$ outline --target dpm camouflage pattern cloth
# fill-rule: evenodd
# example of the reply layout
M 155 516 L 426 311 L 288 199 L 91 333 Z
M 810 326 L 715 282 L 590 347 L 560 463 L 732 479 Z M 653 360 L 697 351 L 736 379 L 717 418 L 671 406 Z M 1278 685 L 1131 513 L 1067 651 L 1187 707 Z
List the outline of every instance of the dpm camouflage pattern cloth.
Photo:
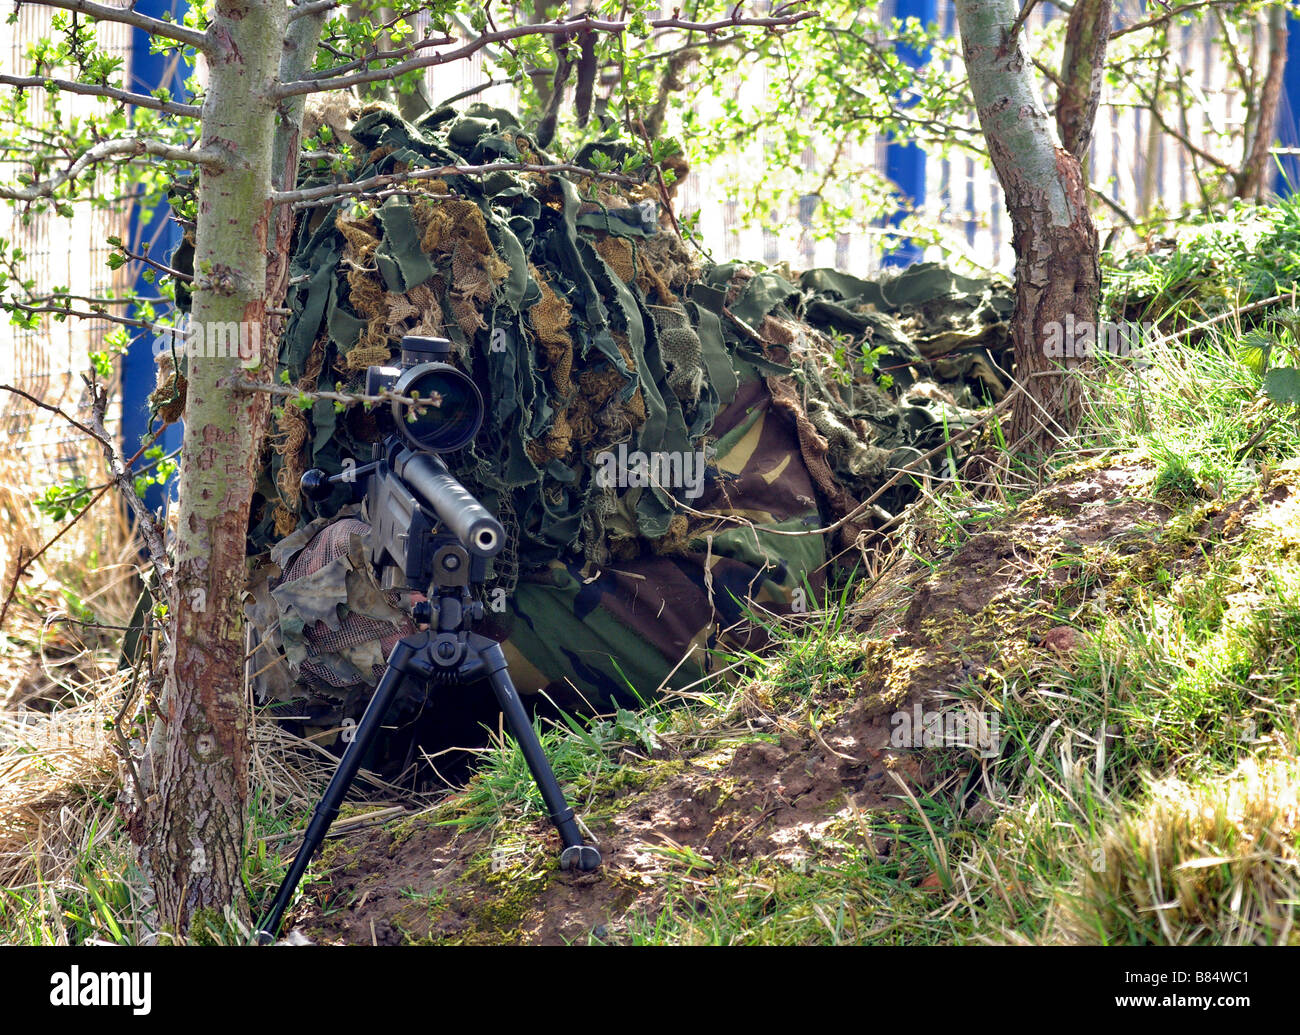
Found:
M 824 561 L 858 530 L 836 540 L 814 531 L 852 511 L 897 469 L 975 418 L 974 408 L 1006 390 L 1008 294 L 1004 287 L 924 264 L 879 284 L 824 269 L 791 275 L 738 263 L 698 270 L 674 231 L 657 186 L 612 189 L 599 179 L 506 172 L 420 181 L 368 211 L 347 200 L 309 214 L 298 227 L 280 378 L 304 390 L 358 387 L 368 364 L 390 362 L 403 333 L 442 335 L 454 341 L 454 360 L 483 390 L 489 415 L 475 443 L 447 460 L 466 487 L 504 522 L 510 543 L 485 588 L 485 633 L 501 640 L 519 688 L 601 708 L 699 679 L 716 644 L 753 642 L 759 632 L 738 622 L 746 607 L 782 612 L 822 585 Z M 378 432 L 372 416 L 320 401 L 307 410 L 283 407 L 250 532 L 251 550 L 264 556 L 248 611 L 262 643 L 251 664 L 258 696 L 304 707 L 322 725 L 359 714 L 378 676 L 377 660 L 408 625 L 405 602 L 379 592 L 357 545 L 363 532 L 341 491 L 319 506 L 299 496 L 297 478 L 309 466 L 336 472 L 348 461 L 365 462 Z M 353 179 L 443 164 L 548 160 L 508 113 L 474 104 L 464 114 L 444 108 L 410 125 L 382 107 L 368 112 L 352 128 L 360 150 Z M 620 452 L 707 459 L 703 485 L 611 485 L 599 476 L 603 459 Z M 877 502 L 895 514 L 915 491 L 905 479 Z M 856 357 L 880 349 L 880 382 Z
M 719 523 L 669 553 L 648 552 L 592 570 L 576 559 L 556 559 L 546 566 L 521 571 L 513 593 L 487 594 L 486 616 L 478 630 L 501 642 L 517 687 L 524 693 L 545 692 L 559 707 L 602 710 L 651 698 L 662 686 L 682 687 L 701 678 L 716 647 L 757 647 L 765 634 L 747 618 L 788 611 L 795 594 L 815 593 L 823 586 L 826 549 L 816 488 L 802 461 L 796 432 L 761 380 L 746 383 L 716 421 L 707 473 L 693 510 L 745 518 L 744 526 Z M 277 544 L 253 589 L 248 613 L 263 642 L 252 661 L 259 703 L 292 701 L 313 728 L 329 727 L 359 716 L 398 637 L 416 631 L 408 615 L 414 599 L 380 591 L 364 555 L 364 541 L 370 527 L 351 514 L 339 519 L 317 519 Z

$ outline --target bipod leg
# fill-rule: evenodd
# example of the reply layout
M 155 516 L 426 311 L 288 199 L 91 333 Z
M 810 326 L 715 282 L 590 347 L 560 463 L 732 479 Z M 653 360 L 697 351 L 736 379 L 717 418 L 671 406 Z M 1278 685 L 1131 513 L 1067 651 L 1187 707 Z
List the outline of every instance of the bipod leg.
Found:
M 390 654 L 385 671 L 325 792 L 317 805 L 293 863 L 283 880 L 266 918 L 258 927 L 258 940 L 264 943 L 274 939 L 285 911 L 297 886 L 337 815 L 346 794 L 360 768 L 362 761 L 381 728 L 382 722 L 405 678 L 404 667 L 417 650 L 407 639 L 419 639 L 424 633 L 398 641 Z
M 470 639 L 487 668 L 487 675 L 509 728 L 519 745 L 549 813 L 549 818 L 558 831 L 565 846 L 560 857 L 560 868 L 564 870 L 575 869 L 586 872 L 596 869 L 601 863 L 600 853 L 595 847 L 586 845 L 579 830 L 574 813 L 566 800 L 509 675 L 508 665 L 499 643 L 473 634 Z

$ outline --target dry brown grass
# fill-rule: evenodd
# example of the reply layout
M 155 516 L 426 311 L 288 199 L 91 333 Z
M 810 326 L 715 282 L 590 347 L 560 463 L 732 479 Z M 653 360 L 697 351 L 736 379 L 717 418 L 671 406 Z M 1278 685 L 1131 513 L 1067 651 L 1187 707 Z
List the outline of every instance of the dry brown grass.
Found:
M 1300 891 L 1300 759 L 1291 755 L 1262 761 L 1248 760 L 1227 778 L 1196 786 L 1172 778 L 1153 785 L 1148 801 L 1104 831 L 1094 846 L 1095 858 L 1083 872 L 1078 893 L 1062 903 L 1057 912 L 1059 939 L 1080 943 L 1247 944 L 1288 944 L 1297 941 L 1293 918 Z
M 14 706 L 20 698 L 33 697 L 33 689 L 24 683 L 29 658 L 40 653 L 61 654 L 99 648 L 120 635 L 120 630 L 97 631 L 68 622 L 81 617 L 80 608 L 93 611 L 99 624 L 122 627 L 129 620 L 138 592 L 138 558 L 122 502 L 111 490 L 77 521 L 57 523 L 43 516 L 32 502 L 46 487 L 65 476 L 68 466 L 56 463 L 55 450 L 34 447 L 20 435 L 0 439 L 0 602 L 14 589 L 2 631 L 5 636 L 0 652 L 0 709 Z M 108 481 L 104 458 L 88 439 L 78 453 L 76 467 L 94 490 Z M 24 560 L 39 555 L 20 572 Z M 67 445 L 56 450 L 66 454 Z
M 58 876 L 85 846 L 85 833 L 94 812 L 99 818 L 99 837 L 112 827 L 100 814 L 112 804 L 107 796 L 116 789 L 118 763 L 109 731 L 105 729 L 105 703 L 123 692 L 123 679 L 105 678 L 101 694 L 72 707 L 46 714 L 30 711 L 0 713 L 0 855 L 0 886 L 26 885 L 40 876 Z
M 119 782 L 112 735 L 107 727 L 120 708 L 130 673 L 118 673 L 116 662 L 122 629 L 129 621 L 138 591 L 136 553 L 119 499 L 109 493 L 71 527 L 19 578 L 0 636 L 0 887 L 13 889 L 43 883 L 55 888 L 68 878 L 77 858 L 112 835 L 111 802 Z M 0 601 L 11 591 L 22 560 L 39 552 L 63 527 L 41 515 L 31 500 L 57 477 L 53 460 L 20 436 L 0 439 Z M 76 463 L 92 488 L 108 481 L 103 458 L 88 440 Z
M 118 668 L 123 630 L 130 622 L 139 592 L 140 559 L 119 499 L 110 492 L 73 525 L 22 575 L 0 634 L 0 943 L 68 944 L 68 940 L 151 941 L 150 893 L 135 863 L 136 851 L 119 821 L 118 796 L 130 780 L 121 747 L 144 730 L 129 724 L 143 714 L 144 680 Z M 279 814 L 296 817 L 312 809 L 337 762 L 328 752 L 255 717 L 252 727 L 252 782 L 261 815 L 251 832 L 255 851 L 263 841 L 269 857 L 289 852 L 296 834 L 280 832 Z M 20 559 L 32 557 L 61 529 L 38 511 L 31 501 L 53 478 L 54 464 L 34 460 L 13 441 L 0 441 L 0 601 L 12 586 Z M 87 444 L 77 463 L 92 489 L 108 481 L 102 456 Z M 148 646 L 150 668 L 162 663 L 158 636 Z

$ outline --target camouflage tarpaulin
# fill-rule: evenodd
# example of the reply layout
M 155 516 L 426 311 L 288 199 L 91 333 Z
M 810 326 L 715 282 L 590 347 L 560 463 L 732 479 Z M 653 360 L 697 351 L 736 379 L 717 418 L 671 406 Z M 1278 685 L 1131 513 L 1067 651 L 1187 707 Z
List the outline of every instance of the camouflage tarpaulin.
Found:
M 740 622 L 748 602 L 783 611 L 799 586 L 820 587 L 830 546 L 820 533 L 782 537 L 773 531 L 814 530 L 849 512 L 898 468 L 973 419 L 972 407 L 1006 390 L 1006 289 L 927 264 L 881 284 L 822 269 L 795 279 L 737 263 L 699 271 L 663 213 L 664 198 L 650 185 L 615 191 L 603 180 L 506 171 L 411 182 L 406 191 L 365 207 L 348 200 L 305 215 L 299 230 L 279 368 L 300 388 L 360 389 L 367 365 L 390 360 L 403 334 L 441 335 L 453 341 L 455 362 L 482 386 L 489 417 L 473 445 L 447 458 L 458 477 L 504 522 L 514 548 L 487 585 L 488 633 L 503 640 L 519 688 L 582 695 L 596 707 L 699 678 L 721 630 Z M 320 678 L 340 652 L 321 631 L 359 615 L 377 621 L 373 583 L 356 606 L 351 553 L 302 531 L 312 520 L 334 518 L 346 500 L 346 487 L 318 506 L 299 496 L 297 479 L 308 466 L 337 472 L 349 457 L 364 463 L 379 432 L 374 415 L 319 400 L 307 411 L 285 406 L 250 539 L 263 553 L 279 540 L 254 620 L 268 644 L 281 646 L 297 680 L 268 675 L 262 691 L 282 698 L 292 685 L 351 710 L 376 677 L 365 665 L 351 665 L 359 681 L 348 688 Z M 351 129 L 363 153 L 354 178 L 452 164 L 547 160 L 507 113 L 475 104 L 462 114 L 442 108 L 411 126 L 386 109 L 371 109 Z M 325 551 L 341 570 L 294 589 L 295 551 Z M 856 360 L 878 346 L 885 379 L 878 384 Z M 638 455 L 675 476 L 644 485 Z M 901 483 L 881 503 L 901 507 L 912 490 Z M 710 515 L 743 516 L 742 526 Z

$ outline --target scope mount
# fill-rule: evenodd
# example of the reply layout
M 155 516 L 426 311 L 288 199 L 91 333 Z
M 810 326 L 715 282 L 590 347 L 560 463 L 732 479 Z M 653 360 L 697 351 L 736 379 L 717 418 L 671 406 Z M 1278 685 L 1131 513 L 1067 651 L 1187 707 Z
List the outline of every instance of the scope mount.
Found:
M 411 335 L 402 337 L 400 344 L 402 366 L 411 366 L 425 362 L 448 362 L 451 354 L 451 342 L 445 338 Z

